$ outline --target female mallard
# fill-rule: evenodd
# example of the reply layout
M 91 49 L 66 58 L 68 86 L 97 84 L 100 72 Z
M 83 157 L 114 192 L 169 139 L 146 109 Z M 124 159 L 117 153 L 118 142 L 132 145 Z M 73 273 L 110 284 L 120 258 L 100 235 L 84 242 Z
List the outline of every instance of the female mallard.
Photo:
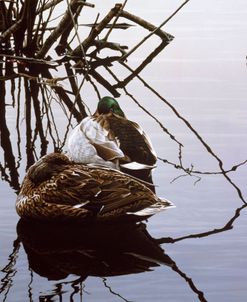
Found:
M 152 182 L 151 175 L 151 169 L 156 165 L 157 157 L 149 138 L 138 124 L 127 119 L 124 114 L 118 103 L 114 98 L 108 96 L 102 98 L 98 104 L 97 110 L 94 115 L 83 119 L 80 124 L 74 128 L 68 140 L 68 154 L 71 160 L 78 163 L 95 163 L 114 168 L 120 169 L 125 172 L 148 182 Z
M 107 168 L 89 166 L 75 163 L 69 160 L 67 156 L 57 153 L 53 153 L 43 157 L 33 165 L 29 169 L 24 179 L 16 204 L 17 213 L 23 218 L 53 221 L 69 220 L 76 221 L 109 221 L 122 218 L 131 217 L 136 220 L 142 220 L 158 212 L 171 206 L 169 201 L 158 198 L 153 192 L 140 182 L 134 178 L 119 171 Z

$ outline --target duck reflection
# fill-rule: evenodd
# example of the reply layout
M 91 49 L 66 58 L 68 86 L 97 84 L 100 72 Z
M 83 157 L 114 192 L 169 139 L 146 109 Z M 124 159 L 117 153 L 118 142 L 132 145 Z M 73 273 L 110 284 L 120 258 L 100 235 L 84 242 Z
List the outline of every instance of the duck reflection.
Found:
M 173 261 L 164 251 L 159 245 L 157 241 L 149 234 L 144 223 L 136 224 L 130 224 L 108 225 L 97 224 L 88 226 L 80 226 L 70 225 L 60 226 L 29 223 L 23 220 L 20 220 L 17 227 L 18 236 L 22 242 L 28 257 L 30 268 L 38 274 L 51 280 L 58 280 L 63 279 L 72 274 L 79 276 L 84 280 L 89 276 L 98 276 L 102 277 L 123 275 L 148 271 L 161 264 L 171 266 L 175 265 Z

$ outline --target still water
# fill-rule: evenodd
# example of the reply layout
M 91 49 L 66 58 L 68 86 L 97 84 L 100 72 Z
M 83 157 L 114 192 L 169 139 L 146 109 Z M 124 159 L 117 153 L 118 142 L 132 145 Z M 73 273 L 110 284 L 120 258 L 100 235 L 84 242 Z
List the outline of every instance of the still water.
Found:
M 176 37 L 141 73 L 142 78 L 178 111 L 179 116 L 139 81 L 130 82 L 126 89 L 154 116 L 183 144 L 181 162 L 179 162 L 179 145 L 165 133 L 152 117 L 146 114 L 124 93 L 119 98 L 121 105 L 129 119 L 139 122 L 149 134 L 159 157 L 175 164 L 183 163 L 183 167 L 206 173 L 196 173 L 190 176 L 173 165 L 160 160 L 154 174 L 157 194 L 175 202 L 176 208 L 159 214 L 137 227 L 129 225 L 127 229 L 107 227 L 99 232 L 92 230 L 68 230 L 65 225 L 60 230 L 39 229 L 34 237 L 28 232 L 36 226 L 17 225 L 19 219 L 15 211 L 16 190 L 9 183 L 2 170 L 2 180 L 0 184 L 0 237 L 1 301 L 15 302 L 34 301 L 165 301 L 247 301 L 246 281 L 247 277 L 246 240 L 247 229 L 245 201 L 247 196 L 246 181 L 247 164 L 243 164 L 222 176 L 218 161 L 223 161 L 223 168 L 226 172 L 247 159 L 246 121 L 247 113 L 246 59 L 247 49 L 247 4 L 245 0 L 226 1 L 216 0 L 191 0 L 182 10 L 167 23 L 164 30 Z M 183 1 L 164 1 L 127 3 L 126 10 L 159 26 Z M 134 67 L 140 62 L 148 46 L 146 44 L 130 56 L 129 64 Z M 14 109 L 8 109 L 8 125 L 10 129 L 12 143 L 16 140 Z M 138 28 L 134 27 L 128 30 L 129 45 L 135 45 L 141 36 Z M 102 16 L 114 5 L 115 1 L 100 2 L 94 1 Z M 96 100 L 93 92 L 82 90 L 82 99 L 92 99 L 91 112 L 95 109 Z M 20 160 L 19 177 L 21 181 L 25 173 L 26 160 L 24 155 Z M 61 113 L 58 129 L 65 131 L 67 121 Z M 113 40 L 124 44 L 126 36 L 112 33 Z M 25 154 L 25 146 L 21 144 L 21 152 Z M 1 161 L 3 166 L 3 152 L 1 148 Z M 83 238 L 82 243 L 78 238 L 78 233 Z M 13 152 L 18 158 L 18 149 Z

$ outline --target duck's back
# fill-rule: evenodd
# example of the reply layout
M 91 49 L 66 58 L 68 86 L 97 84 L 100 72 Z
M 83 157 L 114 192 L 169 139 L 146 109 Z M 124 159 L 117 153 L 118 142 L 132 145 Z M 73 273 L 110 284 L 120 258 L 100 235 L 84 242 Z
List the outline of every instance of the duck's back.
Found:
M 169 202 L 161 200 L 150 190 L 146 186 L 132 178 L 118 171 L 105 168 L 94 167 L 72 163 L 65 155 L 53 153 L 43 157 L 29 169 L 22 185 L 22 187 L 17 199 L 16 206 L 17 211 L 20 216 L 27 219 L 52 220 L 64 220 L 68 219 L 77 220 L 85 220 L 89 219 L 100 220 L 112 220 L 130 216 L 140 217 L 153 215 L 154 213 L 170 206 Z
M 136 162 L 148 165 L 153 165 L 157 162 L 157 157 L 151 142 L 149 138 L 142 128 L 136 123 L 125 118 L 118 116 L 114 114 L 110 114 L 107 118 L 111 129 L 118 140 L 120 145 L 120 148 L 123 152 L 132 162 Z

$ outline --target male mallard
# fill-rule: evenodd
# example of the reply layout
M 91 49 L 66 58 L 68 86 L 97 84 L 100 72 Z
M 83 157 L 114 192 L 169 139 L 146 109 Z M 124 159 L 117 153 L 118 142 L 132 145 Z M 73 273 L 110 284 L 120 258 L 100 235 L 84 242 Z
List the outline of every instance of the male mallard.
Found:
M 125 172 L 148 182 L 152 182 L 151 175 L 151 169 L 156 165 L 157 157 L 150 140 L 141 127 L 136 123 L 127 119 L 124 114 L 117 101 L 113 97 L 106 96 L 99 101 L 97 109 L 93 116 L 84 118 L 79 125 L 74 128 L 68 140 L 68 154 L 71 160 L 78 163 L 95 163 L 110 167 L 119 169 Z
M 134 178 L 119 171 L 107 168 L 89 166 L 72 162 L 64 154 L 56 153 L 52 153 L 43 157 L 29 168 L 23 182 L 16 204 L 17 213 L 23 218 L 53 221 L 65 220 L 80 221 L 104 221 L 124 218 L 128 217 L 137 220 L 141 220 L 171 206 L 169 201 L 160 199 L 149 189 L 143 184 Z

